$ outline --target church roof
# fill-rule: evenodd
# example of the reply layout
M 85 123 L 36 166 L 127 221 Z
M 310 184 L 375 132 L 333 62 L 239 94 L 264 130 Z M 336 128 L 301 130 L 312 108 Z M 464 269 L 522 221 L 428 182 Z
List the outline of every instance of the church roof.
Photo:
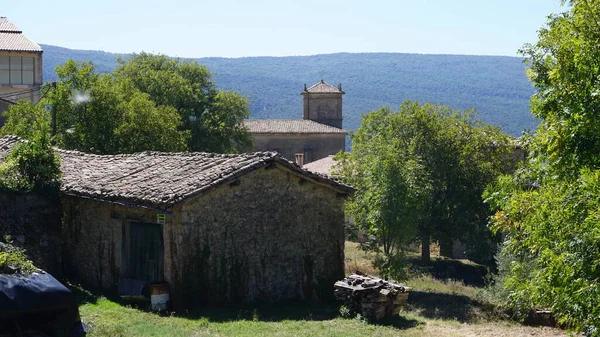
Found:
M 17 26 L 16 26 L 5 17 L 0 17 L 0 51 L 31 52 L 42 52 L 42 48 L 36 43 L 28 39 Z
M 244 126 L 248 129 L 251 134 L 343 134 L 347 134 L 346 130 L 320 123 L 306 119 L 301 119 L 297 120 L 244 120 Z
M 305 92 L 314 93 L 344 93 L 341 89 L 341 84 L 340 87 L 336 87 L 321 80 L 321 81 L 317 83 L 305 90 Z

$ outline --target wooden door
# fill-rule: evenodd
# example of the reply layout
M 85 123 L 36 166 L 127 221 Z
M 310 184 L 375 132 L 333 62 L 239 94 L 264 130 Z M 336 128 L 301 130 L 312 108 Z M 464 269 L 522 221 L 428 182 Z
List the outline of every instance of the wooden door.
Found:
M 158 224 L 150 223 L 130 222 L 130 246 L 129 263 L 130 277 L 134 279 L 149 282 L 159 282 L 164 280 L 164 250 L 162 230 L 162 225 Z

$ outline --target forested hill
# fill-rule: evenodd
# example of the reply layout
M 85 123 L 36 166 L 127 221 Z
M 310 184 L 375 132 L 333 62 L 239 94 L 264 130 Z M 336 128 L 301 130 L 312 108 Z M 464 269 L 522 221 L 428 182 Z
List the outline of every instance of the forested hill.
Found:
M 313 56 L 224 58 L 196 58 L 199 63 L 206 65 L 214 75 L 218 88 L 234 90 L 250 97 L 253 119 L 296 119 L 302 117 L 301 91 L 305 82 L 309 86 L 320 80 L 321 70 L 325 81 L 335 85 L 341 82 L 344 90 L 344 127 L 353 130 L 359 126 L 361 114 L 387 105 L 395 109 L 406 99 L 445 104 L 457 109 L 477 108 L 482 120 L 502 127 L 505 132 L 519 137 L 523 129 L 533 129 L 537 124 L 529 111 L 529 99 L 534 90 L 524 74 L 525 68 L 520 58 L 512 57 L 454 55 L 435 55 L 384 53 L 341 53 Z M 74 50 L 42 44 L 44 51 L 44 77 L 46 81 L 55 80 L 54 68 L 70 58 L 79 61 L 92 60 L 97 66 L 97 71 L 110 73 L 116 65 L 117 54 L 95 51 Z

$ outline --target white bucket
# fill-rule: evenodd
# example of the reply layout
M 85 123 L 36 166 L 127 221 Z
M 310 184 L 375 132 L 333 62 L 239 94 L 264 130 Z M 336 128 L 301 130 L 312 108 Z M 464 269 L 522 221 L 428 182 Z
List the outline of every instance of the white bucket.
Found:
M 159 284 L 150 284 L 150 290 L 151 310 L 166 310 L 168 307 L 169 297 L 169 293 L 168 284 L 164 283 Z

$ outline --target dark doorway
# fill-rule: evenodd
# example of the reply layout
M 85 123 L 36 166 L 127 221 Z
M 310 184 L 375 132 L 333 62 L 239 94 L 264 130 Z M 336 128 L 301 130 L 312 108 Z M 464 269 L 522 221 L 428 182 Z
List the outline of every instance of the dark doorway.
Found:
M 130 244 L 129 265 L 130 277 L 134 279 L 149 282 L 159 282 L 164 280 L 164 250 L 162 229 L 162 225 L 152 223 L 130 222 Z

